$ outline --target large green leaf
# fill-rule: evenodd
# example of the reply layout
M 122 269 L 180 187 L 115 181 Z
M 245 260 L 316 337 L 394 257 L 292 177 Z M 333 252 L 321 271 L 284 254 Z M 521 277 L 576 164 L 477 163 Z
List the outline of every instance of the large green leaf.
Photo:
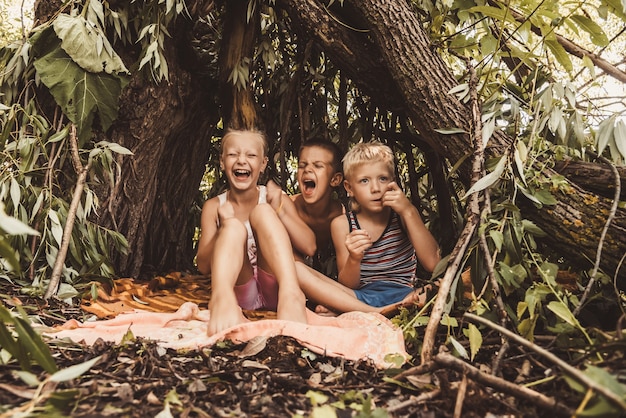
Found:
M 56 382 L 62 382 L 77 378 L 79 377 L 89 370 L 96 363 L 100 360 L 102 356 L 98 356 L 82 363 L 74 365 L 56 372 L 51 376 L 50 380 Z
M 80 16 L 73 17 L 66 14 L 61 14 L 54 20 L 53 27 L 57 35 L 61 40 L 61 47 L 72 59 L 76 63 L 81 67 L 86 70 L 93 73 L 99 73 L 104 72 L 110 74 L 128 74 L 128 71 L 121 59 L 115 52 L 107 39 L 100 29 Z
M 81 143 L 90 137 L 92 127 L 95 115 L 98 115 L 102 129 L 106 131 L 117 117 L 119 96 L 127 81 L 125 77 L 104 73 L 93 73 L 86 71 L 74 62 L 60 46 L 60 42 L 53 32 L 46 36 L 42 35 L 39 42 L 42 55 L 35 59 L 34 65 L 43 83 L 49 88 L 51 93 L 65 114 L 77 127 Z M 49 39 L 52 35 L 56 40 Z
M 573 65 L 571 59 L 569 55 L 562 45 L 555 39 L 549 39 L 544 39 L 544 43 L 552 53 L 558 62 L 563 66 L 566 71 L 571 72 L 573 69 Z
M 602 27 L 595 22 L 591 19 L 585 16 L 581 15 L 574 15 L 569 18 L 576 23 L 576 25 L 588 33 L 592 42 L 596 45 L 603 47 L 608 45 L 608 38 Z
M 34 330 L 27 321 L 19 317 L 14 317 L 14 326 L 18 336 L 18 342 L 24 351 L 28 352 L 32 358 L 34 360 L 45 370 L 49 373 L 53 373 L 57 371 L 57 367 L 53 357 L 48 346 Z

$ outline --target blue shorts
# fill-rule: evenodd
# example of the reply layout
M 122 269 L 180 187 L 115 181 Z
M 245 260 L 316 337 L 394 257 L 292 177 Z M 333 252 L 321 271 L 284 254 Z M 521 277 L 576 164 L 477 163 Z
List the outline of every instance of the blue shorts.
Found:
M 381 307 L 396 303 L 401 301 L 415 289 L 413 287 L 392 282 L 384 281 L 380 281 L 367 284 L 360 288 L 354 290 L 357 299 L 371 306 L 377 307 Z

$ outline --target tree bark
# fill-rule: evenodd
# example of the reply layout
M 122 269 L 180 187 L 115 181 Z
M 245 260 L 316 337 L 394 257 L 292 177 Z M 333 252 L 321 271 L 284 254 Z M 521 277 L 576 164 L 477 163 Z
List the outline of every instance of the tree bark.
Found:
M 356 17 L 348 21 L 344 12 L 342 20 L 329 16 L 336 9 L 328 10 L 320 0 L 283 0 L 277 2 L 298 25 L 302 25 L 338 66 L 349 74 L 360 88 L 372 95 L 375 102 L 395 104 L 402 107 L 418 131 L 438 153 L 454 163 L 464 157 L 471 147 L 468 135 L 442 135 L 436 131 L 442 128 L 460 128 L 469 133 L 470 109 L 447 92 L 458 84 L 447 66 L 432 49 L 428 39 L 408 2 L 368 0 L 359 2 L 347 1 L 343 3 Z M 537 208 L 530 204 L 524 205 L 525 214 L 539 225 L 548 235 L 544 241 L 573 261 L 581 260 L 587 266 L 594 261 L 600 234 L 609 213 L 610 201 L 599 196 L 586 192 L 572 183 L 571 192 L 556 191 L 557 205 Z M 615 274 L 620 259 L 626 247 L 626 211 L 620 209 L 606 237 L 601 265 L 602 270 L 611 276 Z M 490 155 L 502 155 L 512 146 L 513 139 L 498 131 L 491 138 L 487 151 Z M 465 163 L 459 173 L 465 184 L 469 186 L 471 175 L 469 165 Z M 356 33 L 352 28 L 352 21 L 364 25 L 370 31 Z M 537 166 L 547 180 L 556 174 L 553 170 Z M 375 73 L 375 80 L 364 74 L 368 69 Z M 619 277 L 626 278 L 626 268 L 619 272 Z M 381 92 L 380 86 L 386 86 L 386 92 Z
M 99 192 L 102 206 L 100 224 L 123 233 L 129 244 L 129 254 L 111 254 L 116 273 L 122 277 L 151 278 L 154 273 L 163 273 L 174 270 L 183 271 L 192 269 L 195 252 L 192 239 L 199 220 L 196 202 L 199 197 L 198 188 L 210 156 L 211 138 L 219 117 L 218 107 L 212 93 L 216 86 L 182 65 L 188 60 L 183 55 L 189 51 L 190 27 L 183 27 L 174 32 L 172 38 L 166 38 L 166 52 L 169 69 L 169 80 L 155 83 L 140 73 L 135 73 L 120 100 L 119 118 L 107 134 L 107 139 L 129 148 L 135 155 L 122 158 L 121 177 L 115 187 Z M 130 55 L 134 51 L 121 51 Z
M 248 22 L 247 15 L 248 0 L 230 0 L 226 2 L 226 12 L 224 16 L 223 33 L 223 40 L 219 58 L 220 74 L 220 88 L 221 92 L 220 99 L 223 109 L 224 126 L 238 129 L 258 127 L 258 121 L 255 102 L 250 85 L 250 80 L 252 79 L 254 50 L 257 38 L 259 23 L 259 12 L 252 13 Z M 250 75 L 247 81 L 234 83 L 230 77 L 237 68 L 242 69 L 247 66 Z
M 608 165 L 600 163 L 594 164 L 570 159 L 566 159 L 556 163 L 554 170 L 585 190 L 609 198 L 614 198 L 616 186 L 616 180 L 612 171 Z M 620 200 L 626 201 L 626 167 L 616 167 L 619 174 L 621 183 Z

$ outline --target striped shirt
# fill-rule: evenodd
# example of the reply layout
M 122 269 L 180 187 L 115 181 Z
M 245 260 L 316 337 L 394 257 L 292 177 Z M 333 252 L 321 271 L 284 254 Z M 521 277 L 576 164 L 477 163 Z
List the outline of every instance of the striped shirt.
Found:
M 385 281 L 397 283 L 412 287 L 415 280 L 417 261 L 415 250 L 409 238 L 401 224 L 398 214 L 392 210 L 388 224 L 382 234 L 365 253 L 361 261 L 360 276 L 360 287 L 376 281 Z M 351 211 L 346 213 L 351 231 L 355 229 L 361 229 L 355 212 Z

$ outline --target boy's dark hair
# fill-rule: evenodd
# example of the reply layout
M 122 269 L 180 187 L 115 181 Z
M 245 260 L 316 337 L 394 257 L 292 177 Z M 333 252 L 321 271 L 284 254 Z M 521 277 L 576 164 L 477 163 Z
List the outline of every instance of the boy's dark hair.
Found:
M 313 138 L 304 142 L 301 146 L 299 150 L 298 155 L 299 156 L 304 148 L 313 147 L 318 147 L 328 151 L 333 155 L 332 163 L 335 172 L 342 173 L 342 166 L 343 152 L 337 144 L 329 140 L 320 138 Z

